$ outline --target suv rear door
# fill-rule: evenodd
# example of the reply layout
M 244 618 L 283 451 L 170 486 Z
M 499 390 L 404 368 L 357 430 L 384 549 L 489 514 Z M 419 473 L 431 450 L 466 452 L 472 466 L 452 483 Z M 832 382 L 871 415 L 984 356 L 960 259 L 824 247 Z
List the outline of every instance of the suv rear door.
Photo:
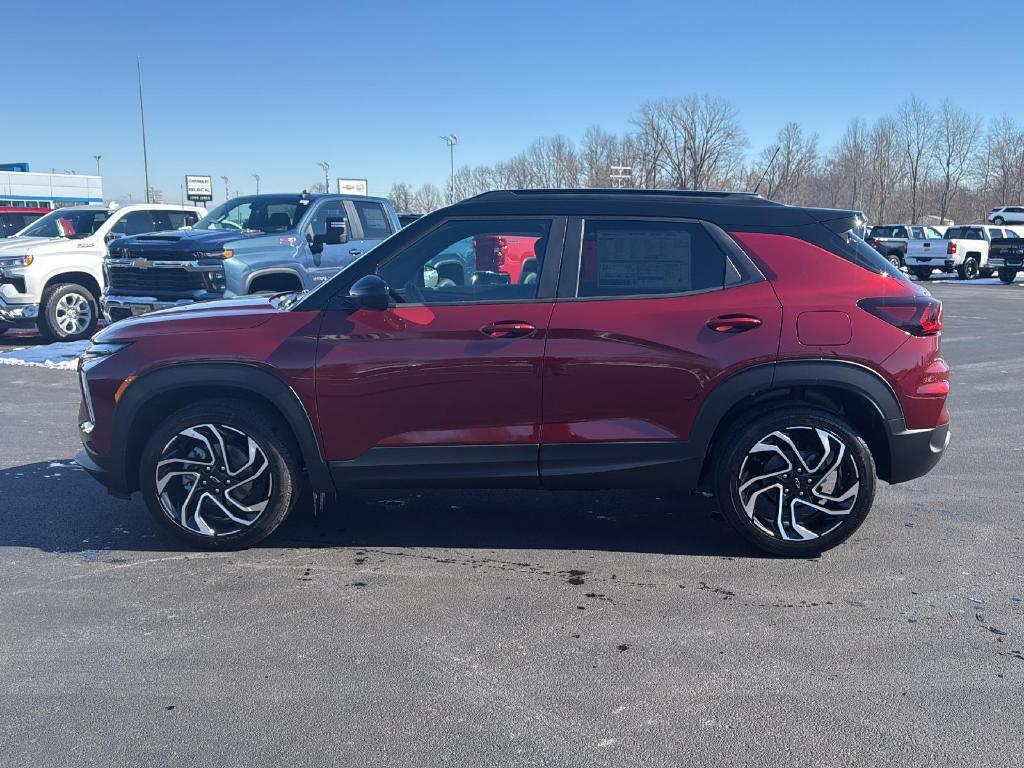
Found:
M 543 384 L 543 426 L 541 440 L 541 478 L 545 487 L 608 486 L 611 476 L 627 485 L 634 481 L 670 484 L 704 447 L 688 444 L 696 415 L 710 392 L 736 370 L 777 359 L 783 311 L 773 289 L 739 247 L 718 228 L 693 220 L 597 217 L 569 220 L 557 299 L 549 326 Z M 764 366 L 764 376 L 770 381 L 771 366 Z
M 413 482 L 441 471 L 463 485 L 479 473 L 517 485 L 537 485 L 542 373 L 546 331 L 554 299 L 566 219 L 549 216 L 492 218 L 462 217 L 445 218 L 413 240 L 391 248 L 384 246 L 378 258 L 360 262 L 339 277 L 337 290 L 344 294 L 360 276 L 375 272 L 390 285 L 394 299 L 386 310 L 351 309 L 342 294 L 329 300 L 318 338 L 316 376 L 317 410 L 325 455 L 343 485 L 355 471 L 364 485 L 376 478 L 390 483 Z M 518 282 L 476 258 L 475 241 L 496 236 L 533 237 L 541 257 L 525 266 Z M 463 253 L 467 265 L 463 273 L 441 275 L 434 266 L 441 255 Z

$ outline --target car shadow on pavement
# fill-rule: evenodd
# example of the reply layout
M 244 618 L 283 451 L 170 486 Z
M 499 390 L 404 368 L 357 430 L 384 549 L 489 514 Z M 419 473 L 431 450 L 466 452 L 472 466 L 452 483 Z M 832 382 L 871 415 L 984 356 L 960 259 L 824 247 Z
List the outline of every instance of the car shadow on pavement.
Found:
M 357 547 L 403 547 L 501 549 L 589 550 L 706 556 L 765 557 L 736 536 L 714 509 L 713 499 L 653 491 L 561 492 L 507 490 L 430 490 L 343 492 L 316 515 L 309 500 L 304 498 L 290 518 L 259 547 L 267 549 Z M 30 547 L 49 552 L 92 553 L 119 550 L 182 552 L 189 548 L 157 525 L 136 494 L 130 502 L 113 498 L 69 459 L 55 459 L 0 470 L 0 547 Z

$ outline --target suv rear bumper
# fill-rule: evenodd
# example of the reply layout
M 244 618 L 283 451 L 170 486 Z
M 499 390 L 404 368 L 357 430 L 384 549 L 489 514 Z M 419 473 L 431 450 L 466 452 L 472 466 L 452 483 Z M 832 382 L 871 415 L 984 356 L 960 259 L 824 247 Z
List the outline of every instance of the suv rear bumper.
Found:
M 889 438 L 890 468 L 888 482 L 895 484 L 908 481 L 925 475 L 935 467 L 942 457 L 950 438 L 949 423 L 934 428 L 897 431 L 890 431 Z

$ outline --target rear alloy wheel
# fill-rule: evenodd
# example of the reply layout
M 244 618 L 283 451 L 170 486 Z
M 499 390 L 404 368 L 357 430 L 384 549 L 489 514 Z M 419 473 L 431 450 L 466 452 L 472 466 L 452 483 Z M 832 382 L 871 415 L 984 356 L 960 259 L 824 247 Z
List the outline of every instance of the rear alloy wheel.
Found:
M 1005 222 L 1004 218 L 1000 216 L 998 216 L 993 219 L 993 224 L 999 226 L 1003 225 Z
M 88 338 L 96 328 L 99 312 L 97 301 L 89 289 L 76 283 L 59 283 L 48 286 L 43 293 L 37 325 L 41 333 L 51 341 L 69 342 Z
M 140 483 L 147 506 L 155 517 L 176 534 L 201 547 L 219 549 L 248 547 L 271 534 L 291 511 L 300 487 L 300 469 L 297 456 L 283 425 L 270 414 L 256 409 L 245 409 L 230 401 L 212 400 L 184 408 L 164 422 L 145 445 L 140 468 Z
M 716 489 L 722 511 L 739 533 L 756 546 L 773 554 L 792 556 L 814 555 L 841 543 L 860 526 L 872 505 L 875 489 L 875 467 L 870 451 L 862 438 L 834 414 L 814 409 L 792 408 L 767 415 L 732 432 L 724 442 L 724 452 L 716 466 Z
M 967 256 L 962 265 L 956 268 L 957 273 L 960 279 L 965 280 L 972 280 L 977 278 L 979 274 L 979 268 L 977 260 L 973 257 Z
M 890 253 L 887 257 L 888 261 L 898 270 L 903 268 L 903 261 L 899 254 L 894 252 L 895 253 Z
M 1005 284 L 1011 284 L 1015 281 L 1017 273 L 1017 269 L 1002 268 L 998 270 L 998 278 Z

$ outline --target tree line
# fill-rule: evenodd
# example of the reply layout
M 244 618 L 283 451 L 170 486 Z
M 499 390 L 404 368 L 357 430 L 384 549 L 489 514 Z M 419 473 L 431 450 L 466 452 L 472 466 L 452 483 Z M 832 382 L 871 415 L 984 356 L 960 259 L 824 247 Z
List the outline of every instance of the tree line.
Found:
M 628 130 L 618 135 L 593 125 L 577 143 L 562 134 L 536 139 L 523 151 L 492 165 L 458 167 L 455 182 L 457 200 L 495 189 L 526 188 L 610 187 L 753 190 L 782 203 L 863 210 L 875 222 L 966 222 L 982 220 L 992 207 L 1024 203 L 1024 128 L 1006 115 L 987 121 L 947 101 L 935 106 L 915 97 L 870 124 L 858 116 L 852 119 L 836 145 L 822 150 L 818 134 L 792 121 L 781 126 L 772 144 L 753 150 L 735 107 L 726 100 L 708 95 L 644 102 L 630 118 Z M 450 181 L 441 187 L 428 183 L 415 190 L 405 183 L 394 183 L 388 195 L 400 211 L 430 212 L 447 204 Z

